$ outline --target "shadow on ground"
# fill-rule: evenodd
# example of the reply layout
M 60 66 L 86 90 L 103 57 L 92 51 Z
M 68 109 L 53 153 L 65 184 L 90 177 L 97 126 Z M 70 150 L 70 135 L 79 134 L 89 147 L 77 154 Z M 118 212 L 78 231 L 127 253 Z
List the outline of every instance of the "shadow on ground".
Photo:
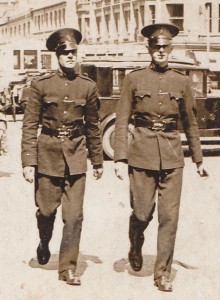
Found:
M 0 177 L 9 177 L 13 174 L 12 173 L 0 171 Z
M 140 272 L 135 272 L 131 267 L 129 262 L 127 258 L 123 258 L 119 260 L 114 263 L 114 271 L 119 272 L 123 272 L 127 271 L 128 273 L 129 274 L 133 276 L 142 277 L 152 276 L 154 273 L 154 266 L 156 258 L 155 256 L 151 255 L 144 255 L 143 258 L 143 266 Z M 198 269 L 197 267 L 191 266 L 187 264 L 177 261 L 179 260 L 174 260 L 173 263 L 174 264 L 178 265 L 187 269 Z M 173 281 L 176 275 L 177 271 L 176 269 L 172 268 L 171 273 L 171 281 Z
M 52 254 L 48 263 L 44 265 L 40 265 L 38 262 L 36 257 L 31 259 L 29 262 L 29 266 L 33 268 L 39 268 L 47 270 L 58 270 L 58 268 L 59 254 Z M 80 254 L 77 268 L 77 275 L 82 276 L 88 266 L 87 261 L 90 261 L 96 264 L 100 264 L 103 263 L 99 258 L 99 257 L 91 255 L 84 255 Z

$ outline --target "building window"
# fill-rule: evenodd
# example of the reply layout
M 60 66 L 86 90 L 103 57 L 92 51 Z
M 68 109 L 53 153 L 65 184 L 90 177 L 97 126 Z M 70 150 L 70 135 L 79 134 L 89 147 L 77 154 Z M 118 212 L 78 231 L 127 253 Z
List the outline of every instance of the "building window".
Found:
M 15 50 L 13 51 L 14 65 L 14 69 L 20 69 L 20 50 Z
M 178 27 L 180 31 L 184 31 L 183 23 L 184 19 L 184 5 L 182 4 L 167 4 L 168 14 L 169 12 L 170 18 L 170 23 L 177 26 Z
M 120 14 L 117 12 L 118 13 L 114 13 L 114 16 L 115 24 L 117 32 L 119 31 L 119 26 Z
M 49 54 L 42 54 L 41 57 L 41 68 L 44 69 L 51 69 L 51 55 Z
M 219 3 L 219 8 L 218 17 L 219 15 L 218 20 L 218 32 L 220 32 L 220 5 Z
M 140 8 L 140 13 L 142 25 L 145 23 L 144 20 L 145 13 L 145 9 L 144 5 L 141 5 Z
M 150 24 L 154 24 L 155 23 L 156 13 L 156 9 L 155 5 L 149 5 L 150 17 Z M 144 22 L 143 23 L 144 25 Z
M 14 28 L 14 35 L 15 37 L 17 32 L 16 29 L 16 25 Z
M 123 10 L 125 22 L 127 32 L 129 30 L 130 16 L 130 11 L 129 10 L 125 10 L 124 12 Z
M 55 23 L 56 28 L 57 26 L 57 11 L 55 11 L 55 15 L 54 17 Z
M 21 34 L 21 26 L 20 24 L 18 28 L 19 34 L 20 36 Z
M 96 20 L 98 32 L 99 36 L 100 35 L 101 25 L 101 18 L 102 17 L 98 16 L 97 15 Z
M 26 33 L 26 24 L 24 22 L 23 27 L 23 34 L 25 37 Z
M 30 22 L 28 22 L 28 35 L 30 35 Z
M 105 14 L 105 21 L 108 33 L 109 33 L 110 25 L 110 14 Z
M 48 13 L 45 14 L 45 20 L 47 28 L 48 26 Z
M 90 19 L 89 18 L 85 18 L 85 38 L 87 38 L 88 39 L 90 35 Z
M 54 24 L 53 23 L 53 14 L 54 13 L 50 12 L 50 25 Z
M 40 16 L 38 16 L 38 29 L 39 31 L 41 26 L 40 21 Z
M 212 3 L 206 3 L 205 7 L 206 5 L 207 16 L 207 20 L 208 24 L 207 24 L 209 32 L 212 32 Z
M 63 24 L 65 24 L 65 8 L 63 8 L 62 15 L 63 20 Z
M 62 17 L 61 14 L 61 10 L 59 10 L 59 26 L 61 26 L 61 21 Z
M 24 69 L 37 69 L 37 50 L 24 50 Z

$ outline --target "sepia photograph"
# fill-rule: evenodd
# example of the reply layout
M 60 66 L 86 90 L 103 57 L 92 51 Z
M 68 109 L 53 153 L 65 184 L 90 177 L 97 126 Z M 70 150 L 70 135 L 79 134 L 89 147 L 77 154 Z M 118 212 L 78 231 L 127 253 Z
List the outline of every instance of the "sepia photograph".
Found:
M 220 0 L 21 0 L 0 0 L 0 233 L 0 299 L 5 300 L 189 300 L 220 300 L 220 295 L 220 44 Z

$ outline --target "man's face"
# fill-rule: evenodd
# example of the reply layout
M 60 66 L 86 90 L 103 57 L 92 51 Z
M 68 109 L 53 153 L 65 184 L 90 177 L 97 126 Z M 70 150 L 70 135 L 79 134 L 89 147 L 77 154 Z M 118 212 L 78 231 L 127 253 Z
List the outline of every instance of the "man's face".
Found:
M 75 67 L 77 59 L 77 50 L 73 49 L 75 50 L 63 50 L 57 53 L 58 61 L 59 64 L 61 68 L 69 69 L 73 69 Z
M 170 44 L 166 44 L 168 45 L 149 45 L 149 53 L 151 54 L 153 62 L 161 67 L 162 67 L 166 66 L 168 62 L 169 54 L 170 54 L 172 50 L 172 45 Z

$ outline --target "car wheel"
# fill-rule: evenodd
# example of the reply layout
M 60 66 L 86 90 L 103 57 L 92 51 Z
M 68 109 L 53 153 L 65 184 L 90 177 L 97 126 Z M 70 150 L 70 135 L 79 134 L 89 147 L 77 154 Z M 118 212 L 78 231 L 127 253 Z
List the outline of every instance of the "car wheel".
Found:
M 115 122 L 112 123 L 106 126 L 107 127 L 104 132 L 103 134 L 102 141 L 103 149 L 105 154 L 111 159 L 115 158 L 114 157 L 114 145 L 115 127 Z M 132 133 L 134 126 L 132 123 L 130 123 L 128 129 L 128 143 L 129 143 L 131 139 Z

